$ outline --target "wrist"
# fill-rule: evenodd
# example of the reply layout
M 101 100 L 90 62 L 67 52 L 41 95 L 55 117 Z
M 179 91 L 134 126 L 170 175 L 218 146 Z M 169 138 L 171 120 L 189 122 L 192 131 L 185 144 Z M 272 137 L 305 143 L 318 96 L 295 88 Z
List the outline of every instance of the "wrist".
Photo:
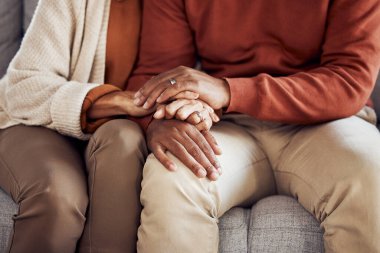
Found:
M 122 91 L 118 91 L 120 92 L 115 92 L 111 98 L 110 96 L 110 102 L 113 106 L 115 111 L 116 112 L 120 115 L 130 115 L 131 107 L 128 101 L 129 98 L 124 95 L 126 94 Z
M 227 80 L 228 79 L 223 78 L 221 79 L 223 83 L 223 90 L 224 88 L 223 94 L 225 95 L 222 103 L 222 107 L 219 109 L 222 109 L 227 108 L 230 104 L 231 96 L 231 92 L 229 84 Z

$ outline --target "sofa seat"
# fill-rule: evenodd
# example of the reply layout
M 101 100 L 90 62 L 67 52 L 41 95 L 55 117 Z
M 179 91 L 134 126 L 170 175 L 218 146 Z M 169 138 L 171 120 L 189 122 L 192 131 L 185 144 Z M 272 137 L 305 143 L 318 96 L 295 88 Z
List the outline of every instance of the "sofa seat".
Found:
M 233 208 L 222 217 L 219 222 L 220 232 L 220 238 L 219 253 L 263 253 L 267 252 L 286 253 L 298 253 L 305 252 L 316 253 L 323 252 L 323 232 L 316 220 L 293 199 L 285 196 L 273 196 L 261 200 L 254 205 L 251 209 L 237 208 Z M 0 253 L 6 253 L 10 242 L 10 237 L 13 230 L 13 221 L 12 217 L 18 213 L 18 207 L 6 193 L 0 189 Z
M 224 214 L 219 223 L 220 233 L 219 253 L 243 253 L 247 252 L 251 253 L 255 252 L 266 253 L 294 253 L 309 252 L 315 253 L 324 252 L 323 245 L 323 232 L 318 222 L 303 208 L 294 199 L 283 196 L 272 196 L 259 201 L 251 208 L 234 208 Z M 10 60 L 16 52 L 20 44 L 23 35 L 29 24 L 38 0 L 0 0 L 0 79 L 4 73 Z M 0 253 L 5 253 L 13 230 L 13 221 L 12 217 L 18 213 L 18 205 L 14 203 L 10 197 L 0 189 Z M 377 111 L 380 111 L 380 84 L 378 84 L 373 97 Z

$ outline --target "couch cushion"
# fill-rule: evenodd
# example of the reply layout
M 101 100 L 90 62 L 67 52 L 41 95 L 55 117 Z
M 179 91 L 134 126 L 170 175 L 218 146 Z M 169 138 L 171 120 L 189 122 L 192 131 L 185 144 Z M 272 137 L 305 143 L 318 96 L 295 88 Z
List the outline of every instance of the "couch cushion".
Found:
M 233 208 L 221 217 L 219 224 L 219 253 L 234 253 L 247 252 L 247 246 L 248 226 L 249 222 L 250 210 L 241 208 Z
M 305 252 L 315 253 L 324 252 L 323 241 L 323 232 L 318 222 L 303 208 L 292 198 L 281 196 L 273 196 L 260 201 L 252 207 L 248 238 L 248 252 L 254 253 L 259 252 L 287 253 L 288 252 L 296 253 L 300 252 L 307 253 Z
M 0 216 L 0 252 L 7 252 L 6 250 L 8 246 L 9 242 L 9 238 L 12 232 L 13 226 L 13 221 L 12 219 L 13 215 L 17 214 L 18 210 L 18 205 L 14 203 L 10 197 L 0 189 L 0 211 L 1 209 Z
M 30 24 L 32 18 L 35 11 L 36 7 L 38 3 L 38 0 L 24 0 L 23 11 L 24 14 L 23 19 L 23 29 L 24 33 L 25 33 Z
M 4 75 L 9 64 L 14 55 L 17 51 L 19 47 L 22 35 L 22 2 L 13 0 L 2 0 L 0 3 L 0 78 Z

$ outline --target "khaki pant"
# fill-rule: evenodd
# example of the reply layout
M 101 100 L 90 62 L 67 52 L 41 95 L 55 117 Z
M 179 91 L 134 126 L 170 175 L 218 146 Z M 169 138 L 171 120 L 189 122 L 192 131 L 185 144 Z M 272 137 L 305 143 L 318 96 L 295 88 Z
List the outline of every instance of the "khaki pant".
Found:
M 216 253 L 218 249 L 218 218 L 233 206 L 249 206 L 261 198 L 277 193 L 292 196 L 320 221 L 325 231 L 324 235 L 326 252 L 351 253 L 365 252 L 370 253 L 380 252 L 380 135 L 375 126 L 356 116 L 324 124 L 312 126 L 295 126 L 261 122 L 244 115 L 226 116 L 221 123 L 213 127 L 213 132 L 224 153 L 219 157 L 224 173 L 217 182 L 211 182 L 206 179 L 198 180 L 192 172 L 177 160 L 178 172 L 168 172 L 153 155 L 149 156 L 144 168 L 141 198 L 143 208 L 140 227 L 138 231 L 138 253 L 180 253 L 209 252 Z
M 136 124 L 126 120 L 116 120 L 107 123 L 98 129 L 87 144 L 61 135 L 53 131 L 40 127 L 15 126 L 5 130 L 0 130 L 0 187 L 7 191 L 19 205 L 19 213 L 15 218 L 14 232 L 10 247 L 10 253 L 73 253 L 78 248 L 78 252 L 102 252 L 123 253 L 136 251 L 137 228 L 139 223 L 140 207 L 139 198 L 141 178 L 141 171 L 147 153 L 144 139 L 140 129 Z M 81 240 L 77 247 L 77 243 L 83 233 Z

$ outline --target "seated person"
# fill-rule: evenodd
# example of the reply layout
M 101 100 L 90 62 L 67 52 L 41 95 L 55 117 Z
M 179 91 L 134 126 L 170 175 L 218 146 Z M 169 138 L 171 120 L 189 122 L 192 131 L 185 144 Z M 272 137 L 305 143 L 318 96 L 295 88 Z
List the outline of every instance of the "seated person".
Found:
M 138 253 L 168 252 L 218 252 L 218 218 L 231 208 L 237 206 L 249 206 L 263 197 L 277 193 L 292 196 L 318 220 L 325 231 L 324 238 L 326 252 L 380 252 L 380 134 L 373 124 L 375 117 L 373 110 L 365 106 L 373 88 L 380 64 L 380 2 L 376 0 L 273 1 L 269 0 L 241 1 L 144 0 L 141 48 L 137 67 L 129 83 L 143 83 L 149 79 L 136 95 L 135 104 L 147 110 L 156 105 L 165 103 L 181 92 L 196 92 L 201 100 L 216 110 L 224 110 L 222 120 L 211 129 L 222 152 L 216 163 L 214 153 L 204 152 L 205 140 L 199 137 L 199 131 L 191 124 L 177 120 L 161 120 L 165 115 L 165 108 L 159 110 L 147 129 L 147 143 L 153 154 L 149 156 L 144 168 L 141 197 L 143 207 L 138 235 Z M 199 56 L 204 73 L 193 69 Z M 168 105 L 169 119 L 176 109 Z

